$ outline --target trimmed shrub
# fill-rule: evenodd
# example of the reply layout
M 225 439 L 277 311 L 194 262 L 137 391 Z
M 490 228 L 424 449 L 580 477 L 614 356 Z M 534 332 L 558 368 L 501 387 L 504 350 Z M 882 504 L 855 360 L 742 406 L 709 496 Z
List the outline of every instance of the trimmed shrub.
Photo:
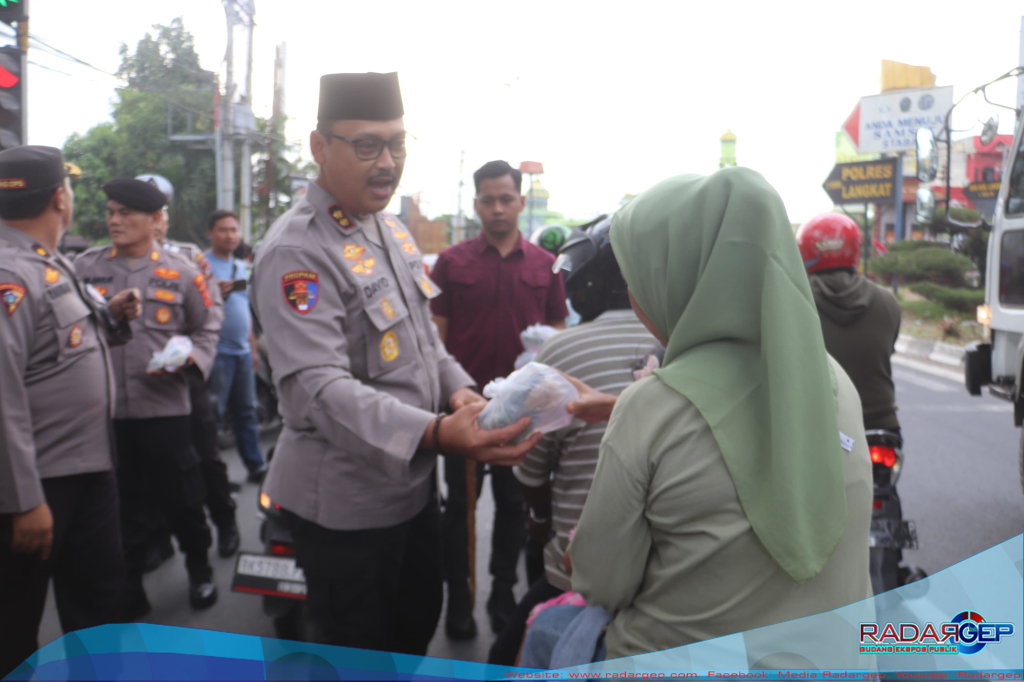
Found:
M 919 282 L 909 286 L 910 290 L 933 302 L 937 303 L 949 309 L 964 313 L 974 313 L 979 305 L 984 304 L 984 290 L 978 289 L 950 288 L 930 282 Z
M 964 274 L 976 267 L 971 259 L 951 252 L 947 248 L 919 247 L 909 247 L 874 258 L 870 262 L 870 271 L 887 281 L 895 274 L 900 281 L 905 283 L 928 281 L 952 287 L 963 287 L 965 283 Z M 912 242 L 920 244 L 928 242 Z
M 925 248 L 939 248 L 948 249 L 950 245 L 939 242 L 919 240 L 913 241 L 904 241 L 896 242 L 886 245 L 889 253 L 901 253 L 914 251 Z

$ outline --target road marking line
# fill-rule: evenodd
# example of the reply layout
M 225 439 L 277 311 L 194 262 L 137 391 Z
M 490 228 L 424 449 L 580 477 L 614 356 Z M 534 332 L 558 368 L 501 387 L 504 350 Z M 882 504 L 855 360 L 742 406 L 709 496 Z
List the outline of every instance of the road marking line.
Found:
M 931 364 L 913 360 L 899 354 L 895 354 L 890 358 L 893 364 L 908 368 L 928 374 L 955 382 L 962 385 L 964 381 L 963 373 L 932 366 Z
M 900 382 L 906 382 L 922 388 L 941 393 L 951 393 L 956 390 L 947 384 L 939 381 L 896 369 L 893 372 L 893 378 Z

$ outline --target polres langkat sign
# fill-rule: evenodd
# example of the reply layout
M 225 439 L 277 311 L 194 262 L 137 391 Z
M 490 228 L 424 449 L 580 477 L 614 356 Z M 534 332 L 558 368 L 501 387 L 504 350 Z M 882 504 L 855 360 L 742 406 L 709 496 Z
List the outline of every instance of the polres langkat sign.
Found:
M 914 149 L 916 132 L 921 127 L 931 128 L 937 134 L 943 129 L 946 115 L 953 105 L 953 86 L 943 87 L 919 88 L 894 91 L 862 98 L 857 107 L 844 124 L 843 129 L 850 137 L 859 152 L 863 154 L 900 152 Z

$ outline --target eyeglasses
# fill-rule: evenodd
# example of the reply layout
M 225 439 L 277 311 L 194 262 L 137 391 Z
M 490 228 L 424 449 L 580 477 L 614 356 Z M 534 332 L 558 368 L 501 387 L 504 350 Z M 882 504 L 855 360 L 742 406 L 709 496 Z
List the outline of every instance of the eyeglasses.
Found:
M 402 159 L 407 155 L 406 136 L 416 138 L 410 134 L 404 132 L 388 141 L 376 137 L 352 139 L 324 131 L 318 131 L 326 137 L 335 138 L 349 143 L 353 146 L 357 159 L 364 161 L 373 161 L 380 157 L 385 147 L 388 148 L 390 156 L 395 159 Z

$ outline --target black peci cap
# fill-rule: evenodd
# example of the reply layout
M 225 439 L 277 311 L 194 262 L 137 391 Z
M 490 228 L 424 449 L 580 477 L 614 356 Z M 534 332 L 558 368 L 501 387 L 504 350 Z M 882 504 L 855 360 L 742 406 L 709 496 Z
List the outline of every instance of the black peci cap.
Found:
M 69 173 L 60 150 L 54 147 L 27 145 L 0 151 L 0 191 L 11 197 L 21 192 L 54 187 L 60 184 Z
M 163 208 L 167 203 L 167 197 L 155 184 L 132 178 L 118 178 L 104 183 L 101 187 L 109 199 L 116 201 L 130 208 L 147 212 L 154 212 Z
M 388 121 L 403 117 L 404 111 L 397 73 L 345 73 L 325 75 L 321 77 L 318 113 L 318 122 L 323 123 L 339 120 L 359 120 Z

